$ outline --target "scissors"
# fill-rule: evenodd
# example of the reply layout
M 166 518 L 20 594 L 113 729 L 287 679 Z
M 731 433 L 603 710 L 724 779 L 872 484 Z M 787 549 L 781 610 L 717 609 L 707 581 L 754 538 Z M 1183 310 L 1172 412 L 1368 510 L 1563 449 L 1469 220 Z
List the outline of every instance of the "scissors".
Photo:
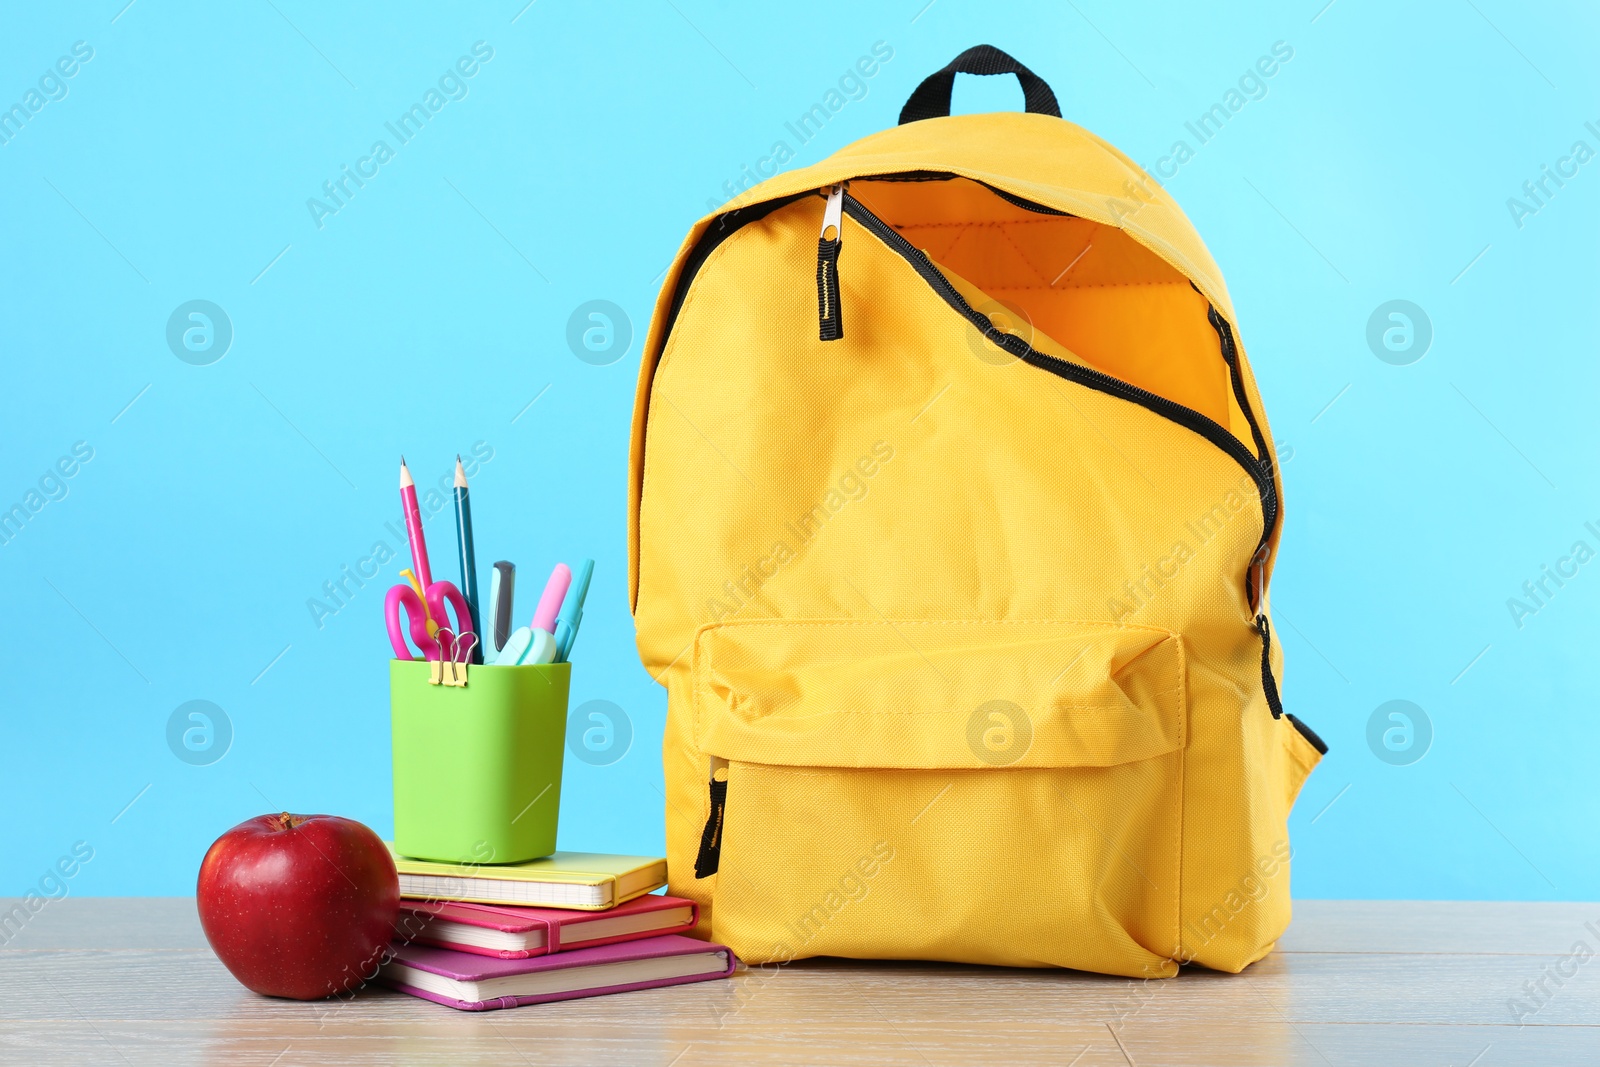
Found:
M 415 659 L 405 638 L 406 630 L 425 660 L 437 662 L 449 658 L 454 662 L 463 644 L 469 649 L 477 643 L 466 600 L 456 586 L 448 580 L 439 580 L 426 588 L 426 603 L 409 584 L 396 584 L 389 589 L 385 601 L 385 612 L 388 635 L 397 658 L 408 661 Z M 455 625 L 451 626 L 446 611 L 446 603 L 453 610 Z M 430 633 L 429 622 L 437 623 L 436 632 Z M 406 615 L 406 628 L 401 625 L 401 611 Z

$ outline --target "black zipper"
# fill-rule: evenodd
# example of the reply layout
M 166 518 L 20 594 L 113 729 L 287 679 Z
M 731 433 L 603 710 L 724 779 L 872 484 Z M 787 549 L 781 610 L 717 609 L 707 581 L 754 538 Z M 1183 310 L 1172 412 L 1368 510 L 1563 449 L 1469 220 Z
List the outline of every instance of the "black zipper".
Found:
M 1247 396 L 1237 355 L 1237 348 L 1230 323 L 1208 302 L 1207 309 L 1208 320 L 1218 334 L 1222 355 L 1230 373 L 1231 384 L 1237 401 L 1248 422 L 1256 449 L 1256 455 L 1248 462 L 1237 453 L 1249 454 L 1231 433 L 1203 415 L 1183 406 L 1168 402 L 1172 407 L 1188 412 L 1195 419 L 1205 421 L 1230 442 L 1241 445 L 1239 451 L 1203 430 L 1195 429 L 1215 442 L 1243 465 L 1254 481 L 1262 496 L 1263 518 L 1263 531 L 1251 568 L 1246 577 L 1248 599 L 1253 609 L 1258 599 L 1253 584 L 1255 570 L 1259 569 L 1262 557 L 1275 526 L 1279 508 L 1275 480 L 1270 467 L 1270 456 L 1264 435 Z M 1028 200 L 985 182 L 968 178 L 1003 200 L 1017 207 L 1034 213 L 1059 217 L 1078 217 L 1070 213 Z M 963 176 L 945 172 L 921 170 L 882 175 L 863 176 L 862 181 L 918 182 L 950 181 Z M 942 274 L 902 237 L 857 200 L 857 204 L 877 226 L 864 223 L 882 238 L 885 232 L 891 233 L 925 261 L 927 266 L 948 286 Z M 948 302 L 952 294 L 958 302 L 957 310 L 961 310 L 964 302 L 951 286 L 948 295 L 937 283 L 933 283 Z M 980 315 L 968 308 L 963 313 L 987 336 L 991 335 L 973 318 Z M 912 257 L 906 256 L 922 276 L 931 282 L 931 278 Z M 1169 411 L 1154 409 L 1164 416 L 1189 426 L 1185 418 L 1175 418 Z M 1165 399 L 1121 382 L 1128 389 L 1159 400 Z M 883 238 L 905 257 L 905 251 L 893 241 Z M 850 213 L 859 221 L 865 221 L 855 212 Z M 1198 294 L 1200 289 L 1191 282 L 1191 286 Z M 1021 357 L 1008 346 L 1001 345 Z M 1054 358 L 1038 354 L 1045 359 Z
M 954 181 L 959 178 L 982 187 L 1016 208 L 1036 214 L 1053 214 L 1063 219 L 1083 218 L 1074 214 L 1027 200 L 1014 193 L 975 178 L 966 178 L 965 174 L 953 174 L 948 171 L 899 171 L 899 174 L 863 174 L 857 181 Z
M 661 348 L 663 352 L 690 288 L 700 269 L 719 245 L 744 226 L 761 219 L 781 208 L 806 197 L 817 195 L 816 191 L 809 190 L 736 209 L 718 216 L 690 252 L 681 271 L 663 326 Z M 1064 217 L 1077 217 L 1070 213 L 1035 203 L 975 179 L 968 178 L 1015 206 L 1035 213 Z M 947 172 L 925 171 L 911 171 L 892 174 L 863 176 L 862 181 L 951 181 L 963 176 Z
M 1217 334 L 1222 354 L 1229 371 L 1234 396 L 1249 425 L 1257 454 L 1257 463 L 1263 472 L 1272 497 L 1270 510 L 1263 501 L 1264 520 L 1262 534 L 1246 575 L 1247 600 L 1252 610 L 1256 609 L 1262 598 L 1269 541 L 1280 509 L 1277 494 L 1275 472 L 1272 467 L 1271 453 L 1247 395 L 1231 324 L 1208 302 L 1208 320 Z M 1198 294 L 1198 287 L 1191 285 Z
M 1067 212 L 1040 205 L 985 183 L 978 182 L 1006 202 L 1030 212 L 1054 216 L 1074 218 L 1079 217 Z
M 720 244 L 746 225 L 760 220 L 773 212 L 798 200 L 815 195 L 813 190 L 747 206 L 719 215 L 707 229 L 685 260 L 663 325 L 661 351 L 665 352 L 666 344 L 692 284 L 700 269 Z
M 1275 488 L 1257 459 L 1244 444 L 1211 418 L 1183 405 L 1089 367 L 1038 352 L 1020 336 L 999 331 L 985 315 L 973 309 L 928 257 L 848 193 L 844 197 L 844 212 L 903 257 L 934 291 L 992 342 L 1023 361 L 1074 382 L 1142 406 L 1206 438 L 1237 462 L 1254 480 L 1262 501 L 1264 531 L 1270 532 L 1275 522 L 1277 506 Z
M 1248 423 L 1257 450 L 1258 462 L 1264 465 L 1268 462 L 1269 452 L 1265 438 L 1248 399 L 1237 354 L 1237 348 L 1231 326 L 1208 301 L 1208 320 L 1218 334 L 1222 355 L 1229 369 L 1231 382 L 1235 398 Z
M 1257 612 L 1255 622 L 1263 641 L 1261 666 L 1263 690 L 1274 718 L 1282 717 L 1283 711 L 1280 694 L 1270 664 L 1270 624 L 1264 610 L 1256 610 L 1263 606 L 1269 540 L 1279 511 L 1276 475 L 1271 463 L 1271 453 L 1248 399 L 1231 324 L 1208 304 L 1208 319 L 1218 335 L 1223 356 L 1228 366 L 1235 399 L 1247 419 L 1256 448 L 1258 464 L 1266 476 L 1266 485 L 1272 492 L 1272 507 L 1269 513 L 1263 501 L 1264 524 L 1261 537 L 1246 573 L 1246 597 L 1251 609 Z M 1288 718 L 1323 754 L 1327 747 L 1316 734 L 1292 715 Z

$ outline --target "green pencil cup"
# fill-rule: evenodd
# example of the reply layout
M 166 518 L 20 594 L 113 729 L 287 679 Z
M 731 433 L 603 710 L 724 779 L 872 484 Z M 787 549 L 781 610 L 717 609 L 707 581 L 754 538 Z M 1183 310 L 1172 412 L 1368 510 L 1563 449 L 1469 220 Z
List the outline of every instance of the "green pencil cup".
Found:
M 510 864 L 539 858 L 555 852 L 571 665 L 567 663 L 511 666 L 470 665 L 465 688 L 429 684 L 430 664 L 423 661 L 390 660 L 395 849 L 406 857 L 449 863 Z

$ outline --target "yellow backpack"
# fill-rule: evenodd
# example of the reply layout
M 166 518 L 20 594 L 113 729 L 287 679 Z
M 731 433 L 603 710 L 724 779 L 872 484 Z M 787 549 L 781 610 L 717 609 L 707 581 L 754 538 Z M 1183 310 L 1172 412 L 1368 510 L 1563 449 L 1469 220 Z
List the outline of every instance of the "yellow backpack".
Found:
M 750 189 L 693 228 L 665 280 L 643 355 L 632 433 L 629 585 L 643 664 L 669 691 L 664 756 L 670 890 L 702 905 L 702 930 L 755 964 L 819 955 L 1068 967 L 1129 976 L 1171 976 L 1183 962 L 1236 972 L 1268 953 L 1290 919 L 1287 813 L 1326 746 L 1281 706 L 1265 595 L 1282 521 L 1276 457 L 1220 272 L 1175 202 L 1125 155 L 1061 117 L 1049 86 L 1005 53 L 980 45 L 922 83 L 894 127 Z M 949 116 L 955 73 L 1017 74 L 1029 113 Z

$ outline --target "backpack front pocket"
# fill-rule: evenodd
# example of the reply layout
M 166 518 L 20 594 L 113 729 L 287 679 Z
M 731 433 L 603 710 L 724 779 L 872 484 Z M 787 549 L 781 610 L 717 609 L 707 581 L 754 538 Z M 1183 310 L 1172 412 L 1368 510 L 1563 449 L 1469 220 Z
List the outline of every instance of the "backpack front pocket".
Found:
M 974 961 L 1016 966 L 1063 966 L 1135 976 L 1170 975 L 1177 946 L 1186 708 L 1184 650 L 1180 636 L 1165 629 L 1058 621 L 772 620 L 709 625 L 698 631 L 693 656 L 694 741 L 705 759 L 711 802 L 699 874 L 715 876 L 713 934 L 751 963 L 818 955 Z

